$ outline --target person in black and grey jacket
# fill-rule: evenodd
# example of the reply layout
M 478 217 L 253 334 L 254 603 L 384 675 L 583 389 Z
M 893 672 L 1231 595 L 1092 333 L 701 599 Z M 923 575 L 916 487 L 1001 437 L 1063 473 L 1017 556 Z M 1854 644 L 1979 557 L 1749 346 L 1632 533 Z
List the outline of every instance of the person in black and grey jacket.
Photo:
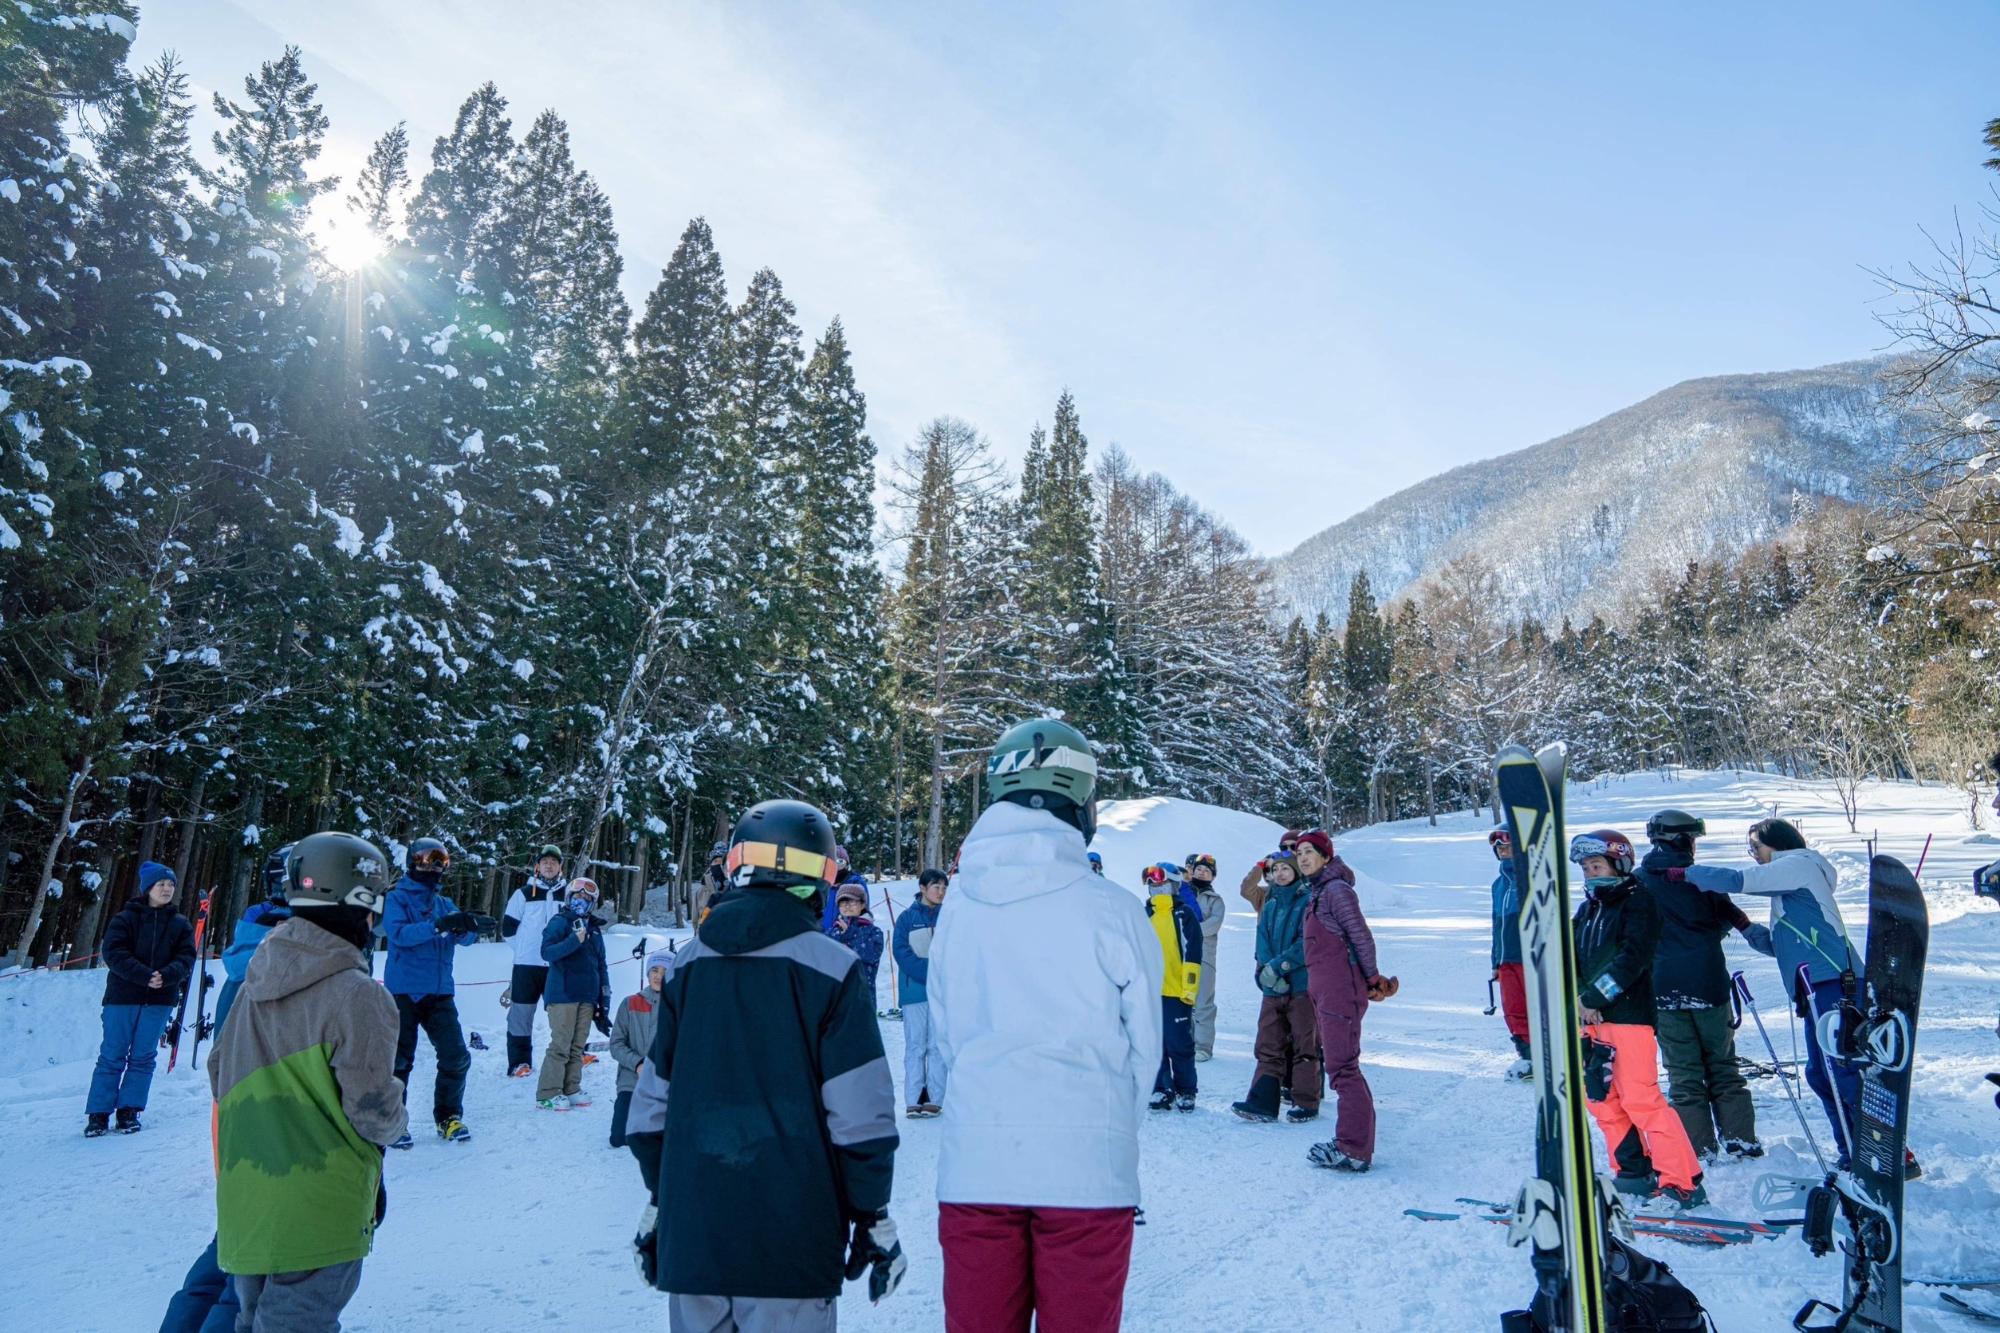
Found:
M 868 1275 L 870 1299 L 880 1301 L 898 1286 L 907 1267 L 888 1209 L 896 1147 L 895 1089 L 857 956 L 818 929 L 818 912 L 836 877 L 833 834 L 824 813 L 800 801 L 770 801 L 751 808 L 736 824 L 727 861 L 730 889 L 678 957 L 662 991 L 654 1043 L 640 1076 L 627 1123 L 627 1138 L 652 1194 L 634 1241 L 642 1271 L 670 1298 L 670 1327 L 693 1330 L 833 1330 L 843 1280 Z
M 502 937 L 511 942 L 514 956 L 509 986 L 502 1000 L 507 1003 L 507 1061 L 510 1077 L 526 1077 L 532 1074 L 532 1048 L 536 1005 L 541 1001 L 548 977 L 548 964 L 541 954 L 542 937 L 566 887 L 561 849 L 552 844 L 541 847 L 530 879 L 510 896 L 501 923 Z

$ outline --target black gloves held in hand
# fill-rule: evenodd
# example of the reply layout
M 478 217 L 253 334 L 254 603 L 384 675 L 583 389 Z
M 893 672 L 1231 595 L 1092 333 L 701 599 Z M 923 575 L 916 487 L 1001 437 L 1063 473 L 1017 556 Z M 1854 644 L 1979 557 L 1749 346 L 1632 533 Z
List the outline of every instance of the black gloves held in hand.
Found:
M 850 1246 L 845 1268 L 846 1279 L 855 1280 L 867 1271 L 870 1301 L 877 1303 L 895 1291 L 905 1276 L 907 1266 L 893 1221 L 884 1213 L 873 1217 L 859 1218 L 854 1221 Z

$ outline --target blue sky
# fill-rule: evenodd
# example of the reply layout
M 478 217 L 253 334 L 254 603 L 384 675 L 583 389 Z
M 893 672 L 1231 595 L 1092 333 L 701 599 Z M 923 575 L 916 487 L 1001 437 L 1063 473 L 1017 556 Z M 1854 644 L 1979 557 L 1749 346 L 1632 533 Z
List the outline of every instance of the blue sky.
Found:
M 421 158 L 469 89 L 491 77 L 512 101 L 518 132 L 545 106 L 567 117 L 578 155 L 614 200 L 636 308 L 691 215 L 708 216 L 737 294 L 760 265 L 780 273 L 810 335 L 838 313 L 847 323 L 878 444 L 894 454 L 931 415 L 962 415 L 1013 457 L 1064 386 L 1074 389 L 1093 445 L 1120 444 L 1275 554 L 1372 501 L 1445 468 L 1539 442 L 1693 375 L 1806 367 L 1883 349 L 1873 268 L 1900 266 L 1992 196 L 1979 128 L 2000 110 L 1983 75 L 2000 57 L 2000 15 L 1988 3 L 1602 4 L 679 4 L 650 0 L 316 0 L 157 0 L 143 7 L 138 57 L 177 49 L 206 100 L 291 41 L 303 47 L 333 122 L 328 167 L 350 179 L 371 138 L 403 119 Z

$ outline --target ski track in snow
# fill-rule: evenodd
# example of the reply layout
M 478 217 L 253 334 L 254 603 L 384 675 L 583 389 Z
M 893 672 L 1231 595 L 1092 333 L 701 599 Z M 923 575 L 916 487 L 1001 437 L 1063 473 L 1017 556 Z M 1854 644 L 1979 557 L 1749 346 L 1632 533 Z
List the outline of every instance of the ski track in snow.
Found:
M 1510 1200 L 1532 1164 L 1531 1090 L 1500 1081 L 1511 1054 L 1499 1016 L 1485 1018 L 1490 862 L 1479 813 L 1372 827 L 1341 837 L 1387 970 L 1402 977 L 1401 994 L 1370 1011 L 1363 1056 L 1381 1119 L 1376 1170 L 1366 1177 L 1338 1177 L 1307 1166 L 1306 1147 L 1331 1133 L 1331 1107 L 1314 1126 L 1241 1124 L 1227 1107 L 1247 1089 L 1258 997 L 1251 976 L 1253 918 L 1234 887 L 1246 863 L 1275 844 L 1276 827 L 1255 817 L 1174 800 L 1107 804 L 1098 843 L 1112 878 L 1133 885 L 1144 862 L 1213 851 L 1230 911 L 1222 935 L 1217 1058 L 1200 1066 L 1200 1111 L 1152 1115 L 1144 1131 L 1145 1226 L 1137 1233 L 1125 1320 L 1201 1331 L 1350 1325 L 1379 1330 L 1487 1330 L 1532 1291 L 1528 1260 L 1494 1225 L 1409 1220 L 1404 1207 L 1451 1209 L 1456 1195 Z M 628 1252 L 643 1193 L 631 1156 L 606 1144 L 615 1078 L 607 1056 L 585 1073 L 595 1106 L 564 1115 L 534 1110 L 531 1081 L 505 1078 L 500 987 L 510 959 L 506 946 L 482 944 L 459 954 L 460 1012 L 490 1049 L 475 1053 L 466 1106 L 474 1142 L 450 1147 L 425 1134 L 433 1058 L 420 1042 L 413 1094 L 417 1148 L 388 1156 L 389 1211 L 344 1324 L 349 1330 L 664 1326 L 664 1298 L 641 1287 Z M 150 1329 L 213 1229 L 208 1080 L 186 1066 L 156 1076 L 144 1133 L 85 1141 L 80 1135 L 103 973 L 0 978 L 0 1092 L 14 1252 L 0 1270 L 0 1308 L 33 1310 L 37 1328 Z M 1865 787 L 1861 836 L 1849 835 L 1828 790 L 1760 774 L 1693 773 L 1671 781 L 1643 774 L 1571 787 L 1572 829 L 1611 824 L 1636 837 L 1652 809 L 1679 805 L 1711 821 L 1705 859 L 1739 864 L 1743 829 L 1775 801 L 1841 869 L 1841 903 L 1858 946 L 1865 935 L 1865 833 L 1913 865 L 1926 832 L 1938 834 L 1922 876 L 1934 920 L 1911 1138 L 1928 1174 L 1909 1189 L 1909 1274 L 2000 1272 L 2000 1115 L 1982 1075 L 2000 1066 L 2000 913 L 1968 892 L 1971 869 L 2000 854 L 2000 838 L 1970 832 L 1956 792 L 1900 784 Z M 1806 1297 L 1839 1298 L 1840 1267 L 1791 1238 L 1709 1251 L 1642 1238 L 1702 1298 L 1725 1333 L 1783 1330 Z M 844 1329 L 934 1330 L 943 1326 L 933 1186 L 938 1123 L 903 1121 L 893 1210 L 911 1266 L 902 1291 L 876 1308 L 850 1283 L 840 1314 Z M 1776 1081 L 1752 1080 L 1768 1160 L 1711 1170 L 1712 1213 L 1748 1217 L 1750 1185 L 1765 1169 L 1811 1174 L 1811 1159 Z M 1745 969 L 1782 1057 L 1790 1058 L 1790 1026 L 1774 967 L 1731 938 L 1731 965 Z M 1909 1289 L 1910 1329 L 1976 1327 L 1925 1288 Z M 614 990 L 635 987 L 637 927 L 612 934 Z M 901 1090 L 901 1024 L 885 1019 L 882 1032 Z M 1753 1024 L 1744 1023 L 1738 1050 L 1763 1058 Z M 884 1008 L 894 999 L 887 958 L 879 976 Z M 1815 1133 L 1825 1128 L 1816 1102 L 1804 1093 Z M 901 907 L 913 888 L 900 882 L 886 892 Z M 877 923 L 890 929 L 877 887 Z

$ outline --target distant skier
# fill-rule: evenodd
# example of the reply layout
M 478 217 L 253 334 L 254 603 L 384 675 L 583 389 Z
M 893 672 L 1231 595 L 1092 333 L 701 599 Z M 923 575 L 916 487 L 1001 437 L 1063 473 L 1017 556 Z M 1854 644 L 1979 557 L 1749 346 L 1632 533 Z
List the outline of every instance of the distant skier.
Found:
M 1197 853 L 1187 857 L 1186 875 L 1202 914 L 1202 974 L 1193 1013 L 1193 1034 L 1196 1062 L 1212 1060 L 1216 1033 L 1216 979 L 1219 969 L 1219 942 L 1225 914 L 1224 900 L 1216 888 L 1217 862 L 1212 853 Z
M 904 1048 L 906 1116 L 927 1119 L 941 1113 L 949 1070 L 940 1054 L 927 999 L 930 954 L 949 880 L 944 871 L 931 867 L 921 872 L 917 898 L 895 918 L 892 951 L 897 970 L 898 1002 L 902 1015 Z
M 1257 983 L 1262 994 L 1255 1044 L 1256 1065 L 1251 1090 L 1232 1110 L 1246 1121 L 1269 1122 L 1278 1119 L 1281 1088 L 1288 1088 L 1292 1106 L 1286 1117 L 1297 1124 L 1317 1119 L 1323 1090 L 1316 1020 L 1305 959 L 1304 929 L 1312 891 L 1299 879 L 1294 853 L 1281 850 L 1262 860 L 1266 880 L 1265 897 L 1256 928 Z
M 1101 877 L 1105 874 L 1101 855 L 1095 851 L 1087 852 L 1087 859 L 1093 873 Z
M 1635 857 L 1630 841 L 1607 828 L 1573 837 L 1568 853 L 1585 877 L 1585 898 L 1572 923 L 1579 982 L 1579 1014 L 1588 1052 L 1584 1078 L 1588 1108 L 1604 1136 L 1619 1191 L 1645 1197 L 1658 1193 L 1682 1207 L 1698 1206 L 1707 1200 L 1700 1169 L 1685 1128 L 1659 1089 L 1652 968 L 1660 929 L 1658 908 L 1633 875 Z
M 621 1000 L 613 1021 L 608 1050 L 618 1068 L 609 1142 L 613 1148 L 626 1146 L 626 1132 L 630 1106 L 638 1079 L 640 1066 L 650 1050 L 657 1027 L 657 1013 L 664 980 L 676 961 L 674 952 L 662 949 L 647 955 L 641 989 Z
M 895 1090 L 858 959 L 817 929 L 819 898 L 834 885 L 833 836 L 824 813 L 800 801 L 757 804 L 736 823 L 728 860 L 732 888 L 680 953 L 662 991 L 656 1035 L 633 1104 L 627 1133 L 654 1195 L 641 1217 L 637 1249 L 655 1287 L 670 1294 L 669 1327 L 694 1333 L 833 1330 L 843 1278 L 867 1277 L 872 1301 L 893 1293 L 908 1267 L 888 1211 L 896 1147 Z
M 241 1330 L 335 1330 L 339 1314 L 358 1288 L 363 1263 L 387 1206 L 382 1184 L 383 1149 L 407 1131 L 403 1085 L 393 1074 L 398 1030 L 397 1007 L 371 976 L 366 950 L 387 891 L 389 863 L 382 852 L 364 839 L 343 833 L 317 833 L 298 843 L 288 865 L 291 917 L 272 930 L 253 955 L 239 996 L 214 1045 L 208 1073 L 215 1098 L 216 1202 L 219 1265 L 235 1277 Z
M 1267 891 L 1268 858 L 1252 864 L 1243 876 L 1239 886 L 1239 894 L 1251 907 L 1253 911 L 1261 911 Z M 1300 834 L 1298 830 L 1286 829 L 1279 840 L 1279 850 L 1288 853 L 1295 851 Z
M 1498 984 L 1503 1019 L 1517 1056 L 1505 1075 L 1514 1080 L 1532 1079 L 1533 1069 L 1520 928 L 1522 902 L 1513 857 L 1513 849 L 1510 831 L 1504 826 L 1491 830 L 1486 837 L 1499 866 L 1491 886 L 1492 904 L 1491 959 L 1493 980 Z
M 608 1036 L 610 1028 L 610 990 L 606 951 L 600 922 L 596 914 L 599 898 L 598 885 L 591 879 L 579 877 L 569 882 L 556 911 L 542 931 L 542 955 L 549 965 L 545 997 L 551 1036 L 536 1090 L 538 1108 L 561 1112 L 590 1107 L 592 1100 L 581 1087 L 584 1050 L 593 1024 Z
M 541 1001 L 549 970 L 541 952 L 542 937 L 564 888 L 562 849 L 552 844 L 541 847 L 530 879 L 512 894 L 504 911 L 501 929 L 502 937 L 512 941 L 514 958 L 507 996 L 507 1065 L 511 1077 L 528 1077 L 532 1072 L 532 1049 L 536 1004 Z
M 1112 1333 L 1119 1328 L 1140 1190 L 1138 1121 L 1160 1059 L 1161 949 L 1135 896 L 1091 872 L 1085 848 L 1095 830 L 1095 761 L 1089 740 L 1063 721 L 1043 719 L 1019 724 L 1000 736 L 986 768 L 987 807 L 966 836 L 952 903 L 933 944 L 930 1000 L 954 1088 L 941 1122 L 937 1177 L 945 1329 L 1017 1333 L 1035 1319 L 1041 1328 L 1069 1333 Z
M 718 840 L 710 849 L 708 863 L 695 891 L 690 918 L 697 925 L 703 920 L 707 912 L 726 889 L 726 876 L 724 866 L 727 850 L 727 842 Z
M 104 1136 L 115 1112 L 117 1132 L 127 1134 L 140 1131 L 161 1039 L 197 962 L 191 922 L 174 907 L 179 885 L 172 869 L 150 860 L 139 867 L 136 893 L 108 924 L 100 953 L 107 970 L 102 1005 L 102 1040 L 87 1095 L 85 1137 Z
M 1310 993 L 1328 1083 L 1337 1100 L 1335 1137 L 1308 1150 L 1312 1164 L 1339 1172 L 1364 1173 L 1370 1169 L 1375 1148 L 1376 1122 L 1372 1092 L 1359 1066 L 1361 1032 L 1367 1004 L 1394 996 L 1398 980 L 1380 975 L 1372 934 L 1362 913 L 1352 870 L 1334 855 L 1333 839 L 1323 830 L 1311 830 L 1300 837 L 1294 854 L 1310 888 L 1311 898 L 1303 932 Z
M 1148 867 L 1142 876 L 1148 892 L 1145 909 L 1158 942 L 1162 961 L 1161 1008 L 1162 1051 L 1149 1107 L 1155 1111 L 1193 1112 L 1197 1105 L 1198 1085 L 1192 1017 L 1203 971 L 1201 914 L 1193 892 L 1180 878 L 1180 868 L 1168 862 Z
M 1730 1002 L 1732 984 L 1721 941 L 1732 928 L 1740 931 L 1754 950 L 1772 953 L 1770 930 L 1753 924 L 1724 894 L 1706 892 L 1670 871 L 1692 865 L 1698 838 L 1707 832 L 1704 820 L 1678 810 L 1662 810 L 1649 819 L 1646 831 L 1651 846 L 1634 873 L 1650 894 L 1662 920 L 1654 967 L 1657 1036 L 1668 1074 L 1669 1096 L 1699 1160 L 1712 1163 L 1720 1150 L 1735 1158 L 1759 1158 L 1764 1151 L 1756 1133 L 1754 1106 L 1735 1051 Z
M 436 838 L 415 839 L 406 853 L 406 874 L 391 888 L 382 916 L 381 932 L 389 944 L 382 982 L 395 1003 L 400 1018 L 395 1073 L 407 1088 L 414 1065 L 419 1028 L 430 1041 L 436 1058 L 432 1118 L 438 1138 L 447 1142 L 466 1143 L 471 1136 L 463 1120 L 464 1091 L 471 1062 L 455 1003 L 454 953 L 477 941 L 475 917 L 459 910 L 439 889 L 451 860 L 448 849 Z M 407 1132 L 391 1146 L 408 1150 L 414 1142 Z
M 868 890 L 863 883 L 848 882 L 840 885 L 835 897 L 837 915 L 827 934 L 853 951 L 862 964 L 864 980 L 870 997 L 875 996 L 878 971 L 884 948 L 884 938 L 868 911 Z
M 1836 872 L 1823 855 L 1809 848 L 1797 827 L 1782 818 L 1768 818 L 1749 829 L 1748 848 L 1754 863 L 1747 871 L 1701 864 L 1665 871 L 1666 878 L 1716 893 L 1745 893 L 1771 899 L 1770 934 L 1779 970 L 1804 1021 L 1806 1080 L 1825 1108 L 1843 1166 L 1851 1154 L 1848 1131 L 1859 1097 L 1859 1075 L 1850 1065 L 1832 1061 L 1832 1082 L 1812 1014 L 1835 1012 L 1842 1000 L 1842 973 L 1862 975 L 1865 966 L 1848 938 L 1835 897 Z

